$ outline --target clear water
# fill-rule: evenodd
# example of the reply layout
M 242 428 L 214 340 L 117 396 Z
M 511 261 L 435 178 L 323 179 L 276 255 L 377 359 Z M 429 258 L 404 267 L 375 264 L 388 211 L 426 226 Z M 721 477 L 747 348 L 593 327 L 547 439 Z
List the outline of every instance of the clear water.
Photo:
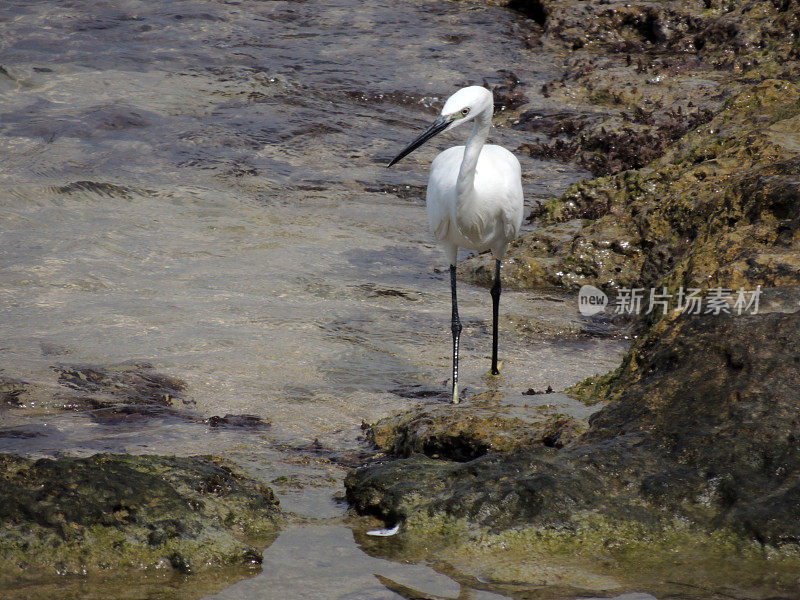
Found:
M 372 569 L 378 559 L 360 553 L 339 520 L 345 508 L 337 499 L 345 469 L 330 460 L 360 449 L 360 424 L 413 405 L 409 389 L 445 389 L 449 371 L 449 292 L 444 258 L 428 233 L 422 198 L 427 166 L 438 148 L 462 142 L 457 135 L 439 140 L 388 171 L 383 164 L 433 118 L 443 99 L 464 83 L 500 83 L 505 68 L 535 87 L 554 76 L 552 62 L 525 47 L 519 37 L 528 25 L 522 17 L 499 7 L 457 2 L 355 0 L 271 2 L 223 0 L 78 2 L 8 0 L 0 5 L 0 320 L 2 372 L 61 394 L 52 365 L 149 361 L 158 370 L 187 381 L 198 420 L 156 419 L 134 425 L 99 425 L 83 413 L 9 408 L 0 413 L 0 427 L 35 430 L 36 436 L 0 436 L 0 450 L 38 456 L 115 451 L 173 453 L 217 452 L 266 478 L 289 477 L 289 485 L 274 484 L 286 509 L 299 517 L 265 554 L 265 566 L 277 556 L 277 569 L 222 593 L 221 597 L 315 597 L 315 589 L 331 589 L 329 597 L 377 597 L 374 578 L 345 577 L 303 562 L 303 543 L 328 557 L 334 551 L 339 569 Z M 624 341 L 540 338 L 513 327 L 513 322 L 540 318 L 556 329 L 580 327 L 572 299 L 510 292 L 503 294 L 501 352 L 505 361 L 502 379 L 490 385 L 518 404 L 529 387 L 558 389 L 617 364 Z M 488 389 L 490 299 L 487 290 L 461 285 L 463 387 L 474 392 Z M 571 167 L 521 157 L 529 207 L 586 174 Z M 267 432 L 216 431 L 199 422 L 202 416 L 253 413 L 273 423 Z M 381 562 L 391 576 L 429 579 L 444 595 L 460 593 L 431 569 Z M 525 139 L 522 133 L 498 127 L 491 140 L 514 149 Z M 269 576 L 279 595 L 259 595 L 252 586 Z M 333 525 L 303 525 L 302 520 L 333 519 Z M 578 410 L 565 396 L 563 410 Z

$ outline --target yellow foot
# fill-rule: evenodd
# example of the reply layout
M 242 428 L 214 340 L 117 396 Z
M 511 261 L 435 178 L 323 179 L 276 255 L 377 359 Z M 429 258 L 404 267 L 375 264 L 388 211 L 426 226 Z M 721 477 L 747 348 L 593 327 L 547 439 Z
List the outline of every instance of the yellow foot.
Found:
M 452 404 L 458 404 L 459 402 L 459 391 L 457 383 L 454 387 L 453 392 Z
M 500 376 L 502 369 L 503 365 L 503 361 L 498 361 L 497 367 L 498 373 L 492 373 L 491 368 L 485 375 L 486 378 L 492 379 Z

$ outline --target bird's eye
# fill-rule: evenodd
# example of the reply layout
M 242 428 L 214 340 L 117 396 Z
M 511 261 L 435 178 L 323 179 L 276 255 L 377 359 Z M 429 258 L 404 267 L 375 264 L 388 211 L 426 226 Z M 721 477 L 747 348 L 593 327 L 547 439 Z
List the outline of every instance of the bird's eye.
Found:
M 460 111 L 462 116 L 465 116 L 469 114 L 470 110 L 468 107 L 466 108 L 464 108 Z

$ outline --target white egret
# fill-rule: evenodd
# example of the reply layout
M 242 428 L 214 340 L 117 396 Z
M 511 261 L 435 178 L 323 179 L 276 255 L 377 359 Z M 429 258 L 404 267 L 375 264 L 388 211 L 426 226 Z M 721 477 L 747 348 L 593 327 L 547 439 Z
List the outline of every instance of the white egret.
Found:
M 452 147 L 440 153 L 431 164 L 426 200 L 429 222 L 434 236 L 442 245 L 449 261 L 452 297 L 453 372 L 452 385 L 452 402 L 458 404 L 458 357 L 459 339 L 462 327 L 458 314 L 456 287 L 456 268 L 458 247 L 480 251 L 491 250 L 495 260 L 495 279 L 491 291 L 493 306 L 492 374 L 499 374 L 497 360 L 499 303 L 501 292 L 500 274 L 501 262 L 510 242 L 517 236 L 522 222 L 524 203 L 519 160 L 502 146 L 484 144 L 490 129 L 493 112 L 493 99 L 491 91 L 479 86 L 470 86 L 459 90 L 446 101 L 439 117 L 386 166 L 390 167 L 437 134 L 471 121 L 474 125 L 466 145 Z

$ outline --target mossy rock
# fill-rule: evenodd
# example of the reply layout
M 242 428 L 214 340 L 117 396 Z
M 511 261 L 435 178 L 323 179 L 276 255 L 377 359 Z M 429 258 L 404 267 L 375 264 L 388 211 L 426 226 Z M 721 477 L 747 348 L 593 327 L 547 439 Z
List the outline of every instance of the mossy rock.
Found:
M 506 453 L 538 445 L 561 447 L 579 437 L 587 428 L 586 422 L 567 415 L 505 404 L 501 398 L 493 398 L 489 392 L 465 399 L 455 408 L 450 404 L 419 405 L 408 411 L 382 419 L 368 428 L 367 435 L 369 441 L 391 456 L 406 457 L 419 453 L 435 458 L 463 462 L 491 453 Z
M 240 472 L 224 460 L 208 456 L 181 457 L 99 454 L 84 458 L 32 459 L 0 454 L 0 571 L 5 582 L 38 574 L 93 574 L 129 569 L 174 569 L 188 574 L 212 567 L 258 565 L 261 559 L 260 548 L 279 529 L 279 503 L 270 489 Z

